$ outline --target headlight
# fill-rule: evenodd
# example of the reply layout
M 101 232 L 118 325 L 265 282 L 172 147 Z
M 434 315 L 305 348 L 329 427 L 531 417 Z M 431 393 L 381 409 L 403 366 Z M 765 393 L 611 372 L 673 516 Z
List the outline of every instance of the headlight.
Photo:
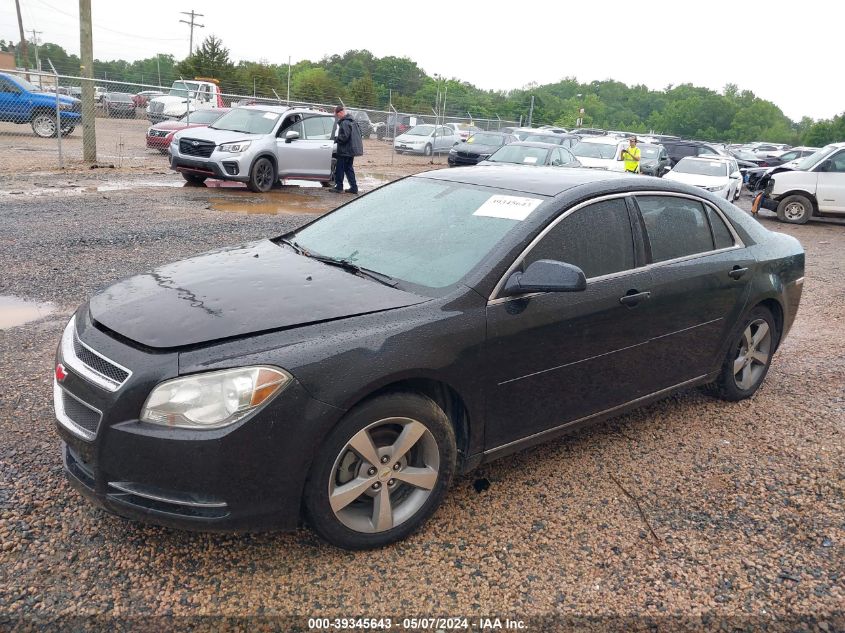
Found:
M 721 186 L 710 187 L 706 187 L 706 190 L 712 192 L 720 191 L 720 190 L 724 189 L 726 185 L 719 185 Z
M 249 148 L 251 143 L 250 141 L 242 141 L 238 142 L 222 144 L 218 147 L 219 151 L 226 152 L 235 153 L 239 153 L 243 152 Z
M 450 156 L 451 155 L 455 155 L 457 154 L 457 150 L 453 148 L 449 151 Z
M 198 429 L 212 429 L 229 425 L 239 420 L 260 406 L 285 387 L 293 378 L 283 370 L 267 366 L 257 366 L 210 372 L 167 381 L 155 387 L 144 405 L 140 419 L 145 422 L 171 427 Z
M 59 109 L 62 110 L 73 110 L 74 108 L 74 104 L 68 103 L 60 103 L 59 105 Z

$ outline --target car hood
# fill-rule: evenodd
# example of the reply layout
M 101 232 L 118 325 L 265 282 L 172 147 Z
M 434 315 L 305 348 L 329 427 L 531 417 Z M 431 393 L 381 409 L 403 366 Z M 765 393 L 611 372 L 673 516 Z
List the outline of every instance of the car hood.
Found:
M 59 95 L 59 102 L 62 104 L 71 105 L 75 104 L 80 103 L 80 100 L 74 97 L 69 96 L 65 95 Z M 50 99 L 51 103 L 55 103 L 56 98 L 56 94 L 51 92 L 47 92 L 39 91 L 30 94 L 36 95 L 40 97 Z
M 390 287 L 296 253 L 287 247 L 265 240 L 243 246 L 223 249 L 160 267 L 148 273 L 133 276 L 95 294 L 90 301 L 91 316 L 97 322 L 122 336 L 149 348 L 175 348 L 387 310 L 424 302 L 428 298 Z
M 264 139 L 267 135 L 263 134 L 255 134 L 223 130 L 213 129 L 206 126 L 189 126 L 176 133 L 176 140 L 186 137 L 210 141 L 218 145 L 225 143 L 241 141 Z
M 585 167 L 598 167 L 602 168 L 609 169 L 617 162 L 612 159 L 602 159 L 598 158 L 584 157 L 576 156 L 577 160 Z
M 166 121 L 153 125 L 151 129 L 169 131 L 176 131 L 188 128 L 189 127 L 195 127 L 194 125 L 190 126 L 185 123 L 181 121 Z
M 730 183 L 728 176 L 713 176 L 693 174 L 681 173 L 671 171 L 664 177 L 668 180 L 682 183 L 694 186 L 707 187 L 725 186 Z
M 460 143 L 453 148 L 459 151 L 478 155 L 481 154 L 491 154 L 501 148 L 503 146 L 497 145 L 489 145 L 464 143 Z

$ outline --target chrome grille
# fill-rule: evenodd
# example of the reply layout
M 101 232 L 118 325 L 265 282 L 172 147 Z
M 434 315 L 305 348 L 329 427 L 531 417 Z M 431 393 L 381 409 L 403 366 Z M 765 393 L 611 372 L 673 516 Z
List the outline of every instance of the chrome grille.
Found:
M 184 155 L 202 157 L 207 158 L 211 156 L 216 146 L 214 142 L 184 138 L 180 140 L 179 149 L 180 153 Z
M 162 130 L 151 130 L 149 134 L 149 136 L 154 137 L 166 137 L 168 133 L 168 131 Z
M 80 341 L 76 331 L 74 316 L 68 324 L 62 337 L 61 346 L 61 356 L 64 363 L 75 372 L 90 382 L 108 391 L 117 391 L 131 375 L 131 371 L 95 351 Z
M 90 441 L 95 438 L 103 413 L 64 390 L 54 379 L 54 404 L 56 417 L 59 423 L 75 435 Z

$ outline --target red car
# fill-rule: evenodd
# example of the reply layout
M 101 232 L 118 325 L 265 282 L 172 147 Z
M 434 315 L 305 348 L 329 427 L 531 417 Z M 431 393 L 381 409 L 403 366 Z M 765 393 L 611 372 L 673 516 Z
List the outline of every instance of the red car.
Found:
M 146 106 L 150 99 L 156 97 L 165 95 L 162 91 L 150 90 L 148 91 L 143 91 L 138 93 L 133 96 L 133 102 L 136 108 L 146 107 Z
M 175 133 L 183 129 L 208 126 L 230 110 L 230 108 L 215 108 L 193 111 L 176 121 L 164 121 L 154 125 L 147 130 L 146 141 L 147 148 L 156 149 L 163 153 L 167 153 L 171 142 Z

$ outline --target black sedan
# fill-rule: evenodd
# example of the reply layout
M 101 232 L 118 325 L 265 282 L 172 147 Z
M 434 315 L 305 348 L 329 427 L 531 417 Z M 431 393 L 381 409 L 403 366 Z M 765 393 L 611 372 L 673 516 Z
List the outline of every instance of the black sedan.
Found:
M 555 144 L 522 141 L 509 144 L 501 148 L 480 164 L 509 164 L 562 167 L 581 167 L 581 164 L 570 150 Z
M 447 162 L 450 167 L 466 165 L 475 165 L 479 162 L 486 159 L 504 145 L 514 142 L 518 139 L 511 134 L 496 132 L 477 132 L 464 141 L 457 144 L 449 151 Z
M 804 251 L 793 237 L 768 231 L 734 206 L 702 190 L 649 177 L 594 170 L 499 165 L 427 172 L 383 186 L 284 236 L 212 252 L 126 279 L 96 294 L 78 309 L 61 338 L 55 366 L 54 401 L 66 472 L 73 486 L 98 505 L 125 517 L 200 530 L 294 528 L 304 518 L 326 540 L 345 548 L 379 547 L 409 535 L 437 510 L 453 478 L 485 462 L 693 386 L 709 384 L 722 399 L 735 402 L 756 393 L 795 317 L 803 285 Z

